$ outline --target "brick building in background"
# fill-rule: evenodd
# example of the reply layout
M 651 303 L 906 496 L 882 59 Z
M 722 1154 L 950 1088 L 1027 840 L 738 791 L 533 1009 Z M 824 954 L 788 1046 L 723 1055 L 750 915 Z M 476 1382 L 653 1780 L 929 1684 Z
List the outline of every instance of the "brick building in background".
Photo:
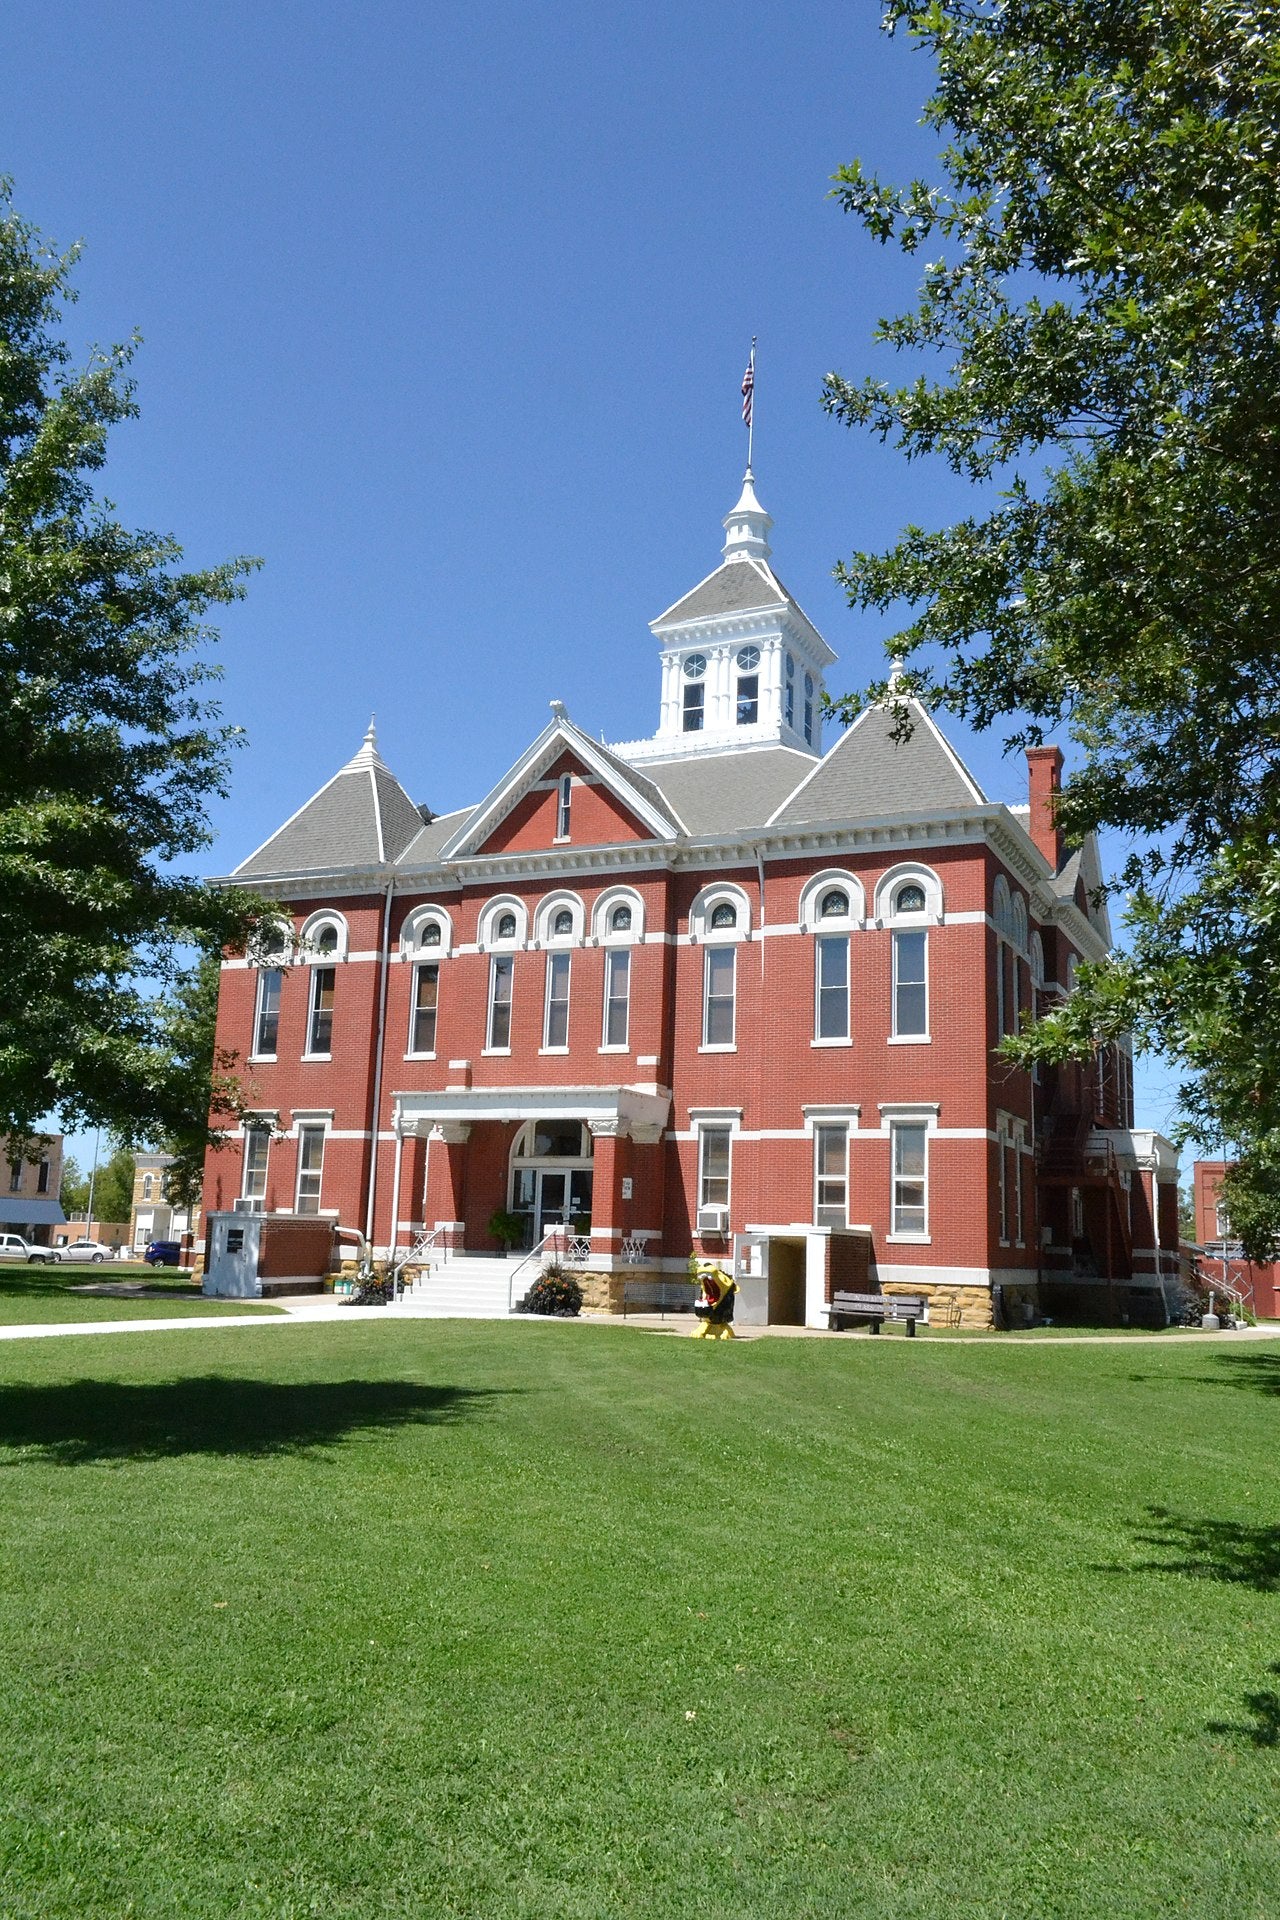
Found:
M 1280 1268 L 1274 1263 L 1256 1263 L 1248 1260 L 1239 1241 L 1234 1237 L 1229 1216 L 1220 1201 L 1220 1190 L 1225 1173 L 1233 1163 L 1222 1159 L 1193 1162 L 1193 1199 L 1196 1243 L 1201 1253 L 1197 1264 L 1210 1285 L 1225 1272 L 1227 1280 L 1259 1318 L 1280 1318 Z
M 380 758 L 372 728 L 358 753 L 233 875 L 283 904 L 276 948 L 224 963 L 217 1043 L 239 1054 L 252 1117 L 206 1167 L 205 1207 L 330 1213 L 386 1249 L 426 1222 L 471 1251 L 492 1250 L 491 1215 L 513 1209 L 530 1245 L 559 1220 L 589 1232 L 592 1270 L 683 1271 L 690 1250 L 721 1255 L 748 1229 L 799 1276 L 787 1314 L 818 1324 L 831 1265 L 868 1260 L 873 1283 L 930 1293 L 937 1308 L 969 1322 L 1102 1285 L 1112 1307 L 1160 1308 L 1162 1279 L 1177 1274 L 1177 1157 L 1160 1135 L 1133 1130 L 1131 1058 L 1111 1047 L 1086 1069 L 1013 1071 L 994 1051 L 1024 1013 L 1069 993 L 1077 960 L 1103 955 L 1110 937 L 1093 843 L 1069 852 L 1053 824 L 1061 755 L 1051 746 L 1030 752 L 1026 805 L 990 802 L 929 716 L 913 701 L 911 738 L 895 743 L 892 713 L 872 708 L 823 752 L 821 694 L 833 653 L 773 572 L 766 515 L 747 475 L 717 567 L 654 622 L 662 672 L 657 733 L 606 748 L 552 702 L 552 721 L 480 802 L 439 815 L 415 804 Z
M 34 1142 L 0 1136 L 0 1228 L 23 1236 L 33 1245 L 52 1245 L 54 1228 L 64 1225 L 66 1217 L 60 1199 L 64 1159 L 63 1135 L 42 1135 Z

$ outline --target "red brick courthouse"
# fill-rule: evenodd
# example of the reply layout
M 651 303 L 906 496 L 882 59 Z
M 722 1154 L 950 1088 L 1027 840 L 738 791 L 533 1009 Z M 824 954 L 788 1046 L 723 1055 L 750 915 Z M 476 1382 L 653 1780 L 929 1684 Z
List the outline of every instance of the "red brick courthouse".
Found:
M 589 1234 L 591 1272 L 683 1272 L 691 1248 L 725 1256 L 748 1231 L 795 1280 L 778 1315 L 818 1324 L 833 1272 L 931 1295 L 936 1316 L 984 1324 L 1050 1288 L 1106 1286 L 1112 1301 L 1159 1310 L 1162 1280 L 1177 1273 L 1176 1156 L 1160 1135 L 1133 1131 L 1131 1059 L 1109 1049 L 1085 1070 L 1014 1072 L 993 1051 L 1024 1013 L 1069 993 L 1077 960 L 1102 955 L 1110 939 L 1093 846 L 1067 851 L 1051 816 L 1062 756 L 1051 746 L 1030 753 L 1026 806 L 990 802 L 923 709 L 909 741 L 895 746 L 888 713 L 872 709 L 824 748 L 820 697 L 833 653 L 771 569 L 769 527 L 748 473 L 717 568 L 653 622 L 661 669 L 660 723 L 651 738 L 604 747 L 553 702 L 551 723 L 479 802 L 441 815 L 415 803 L 381 759 L 371 728 L 360 751 L 233 876 L 282 903 L 279 945 L 223 965 L 218 1040 L 239 1055 L 253 1116 L 206 1168 L 205 1207 L 329 1214 L 386 1248 L 438 1224 L 466 1251 L 494 1252 L 487 1223 L 499 1207 L 518 1214 L 529 1246 L 558 1221 Z

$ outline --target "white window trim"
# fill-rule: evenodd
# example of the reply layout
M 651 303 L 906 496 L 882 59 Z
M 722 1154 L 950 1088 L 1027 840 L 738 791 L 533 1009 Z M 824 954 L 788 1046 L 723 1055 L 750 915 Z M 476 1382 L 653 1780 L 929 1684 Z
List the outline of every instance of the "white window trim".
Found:
M 819 873 L 805 883 L 799 898 L 798 923 L 801 931 L 814 934 L 858 931 L 865 925 L 866 911 L 865 890 L 861 881 L 850 871 L 832 868 Z M 826 893 L 838 888 L 849 896 L 850 910 L 847 915 L 824 918 L 820 916 L 821 900 Z
M 596 945 L 635 945 L 645 940 L 646 918 L 643 898 L 635 889 L 625 886 L 614 886 L 601 893 L 595 901 L 592 912 L 592 937 Z M 631 910 L 631 924 L 627 929 L 613 930 L 609 923 L 615 908 L 626 904 Z
M 399 943 L 400 951 L 404 958 L 416 961 L 432 961 L 449 957 L 453 951 L 454 935 L 452 917 L 445 908 L 435 905 L 425 905 L 413 910 L 402 926 Z M 433 923 L 441 929 L 441 942 L 428 948 L 421 945 L 421 933 L 426 926 Z
M 555 842 L 562 844 L 570 840 L 573 775 L 567 772 L 558 777 L 556 792 L 556 801 L 557 813 Z
M 890 1146 L 890 1230 L 886 1237 L 887 1243 L 898 1244 L 927 1245 L 932 1243 L 930 1228 L 930 1136 L 936 1129 L 937 1106 L 880 1106 L 882 1119 L 887 1121 Z M 896 1131 L 904 1126 L 917 1126 L 923 1129 L 925 1137 L 924 1166 L 924 1204 L 925 1226 L 923 1230 L 899 1230 L 893 1225 L 897 1215 Z
M 295 1170 L 294 1212 L 301 1215 L 301 1186 L 304 1170 L 302 1166 L 302 1130 L 318 1131 L 322 1137 L 320 1170 L 316 1196 L 317 1204 L 315 1212 L 318 1217 L 319 1203 L 322 1197 L 324 1172 L 330 1128 L 323 1119 L 308 1117 L 299 1122 L 295 1114 L 295 1133 L 297 1141 L 297 1162 Z
M 695 1227 L 696 1233 L 696 1214 L 705 1206 L 724 1205 L 732 1218 L 733 1172 L 733 1159 L 734 1139 L 738 1129 L 736 1123 L 728 1117 L 706 1117 L 694 1124 L 697 1141 L 697 1153 Z M 729 1134 L 728 1171 L 726 1177 L 726 1198 L 724 1202 L 704 1200 L 703 1196 L 704 1186 L 704 1162 L 706 1137 L 712 1131 L 725 1131 Z
M 297 936 L 297 947 L 310 963 L 317 964 L 344 961 L 348 958 L 350 949 L 349 926 L 345 916 L 333 909 L 323 909 L 312 913 L 303 924 Z M 337 933 L 337 945 L 331 952 L 321 953 L 316 943 L 321 933 L 331 926 Z
M 514 1003 L 514 966 L 512 953 L 505 949 L 490 955 L 486 1016 L 486 1043 L 481 1055 L 494 1055 L 509 1054 L 511 1050 L 509 1038 L 506 1045 L 498 1046 L 493 1045 L 494 1017 L 497 1004 L 494 991 L 497 978 L 496 961 L 511 960 L 511 994 L 506 1003 L 508 1026 L 508 1035 L 510 1035 Z
M 581 897 L 572 891 L 562 890 L 548 895 L 538 904 L 534 917 L 534 944 L 537 948 L 561 951 L 570 946 L 583 944 L 586 921 L 586 910 Z M 557 934 L 552 931 L 552 924 L 557 914 L 567 910 L 572 916 L 571 932 Z
M 242 1130 L 243 1141 L 240 1197 L 259 1199 L 265 1203 L 268 1187 L 271 1148 L 273 1128 L 269 1119 L 263 1124 L 245 1124 Z M 262 1167 L 262 1192 L 250 1194 L 248 1190 L 249 1162 L 249 1140 L 251 1136 L 265 1135 L 266 1147 Z M 244 1121 L 249 1122 L 251 1117 L 247 1114 Z
M 428 1050 L 415 1050 L 411 1045 L 416 1024 L 419 969 L 424 966 L 439 965 L 438 961 L 415 953 L 412 957 L 413 971 L 409 1010 L 409 1043 L 404 1055 L 405 1061 L 431 1061 L 437 1057 L 435 1048 Z M 439 1014 L 438 1000 L 440 980 L 437 974 L 437 1027 Z
M 479 949 L 492 954 L 511 954 L 528 945 L 528 914 L 526 904 L 516 895 L 499 895 L 486 902 L 480 913 L 477 937 Z M 494 930 L 502 917 L 510 912 L 515 918 L 515 934 L 498 938 Z
M 924 916 L 913 916 L 910 921 L 894 925 L 891 956 L 891 1032 L 888 1037 L 890 1044 L 904 1044 L 921 1045 L 931 1043 L 931 993 L 928 927 L 923 922 Z M 897 933 L 918 932 L 924 934 L 925 1027 L 923 1033 L 901 1033 L 897 1032 L 898 1004 L 898 948 Z
M 750 940 L 753 926 L 750 899 L 744 888 L 734 883 L 714 882 L 701 890 L 690 907 L 688 922 L 690 939 L 696 944 L 739 944 Z M 712 929 L 711 920 L 715 908 L 724 904 L 733 905 L 736 917 L 734 927 Z
M 812 1221 L 815 1226 L 832 1223 L 819 1223 L 819 1189 L 822 1177 L 819 1168 L 817 1150 L 819 1129 L 841 1128 L 844 1134 L 844 1161 L 843 1182 L 845 1190 L 844 1219 L 841 1224 L 846 1230 L 849 1225 L 850 1203 L 850 1136 L 855 1124 L 844 1118 L 819 1117 L 815 1119 L 808 1128 L 813 1142 L 811 1158 L 812 1172 Z
M 735 955 L 733 970 L 732 1017 L 733 1038 L 729 1041 L 711 1042 L 707 1037 L 709 1023 L 710 1001 L 709 986 L 711 965 L 710 955 L 720 943 L 709 943 L 703 963 L 701 1038 L 699 1053 L 737 1051 L 737 964 Z
M 885 871 L 877 883 L 874 892 L 874 925 L 880 929 L 894 927 L 904 930 L 941 924 L 944 917 L 944 896 L 941 881 L 933 869 L 918 862 L 901 862 Z M 911 913 L 896 913 L 891 906 L 898 887 L 912 880 L 924 888 L 926 904 L 924 911 Z
M 852 948 L 851 937 L 845 927 L 832 925 L 830 930 L 824 930 L 820 923 L 813 936 L 814 1002 L 812 1046 L 821 1048 L 852 1045 Z M 824 939 L 840 939 L 844 941 L 846 978 L 844 991 L 846 1032 L 844 1036 L 820 1036 L 817 1031 L 820 1021 L 821 999 L 821 951 L 820 942 Z
M 562 946 L 548 951 L 544 969 L 544 998 L 542 1042 L 539 1050 L 541 1054 L 563 1053 L 569 1050 L 568 1039 L 562 1044 L 553 1045 L 548 1038 L 552 1005 L 551 989 L 553 976 L 553 962 L 562 957 L 569 965 L 563 1002 L 565 1009 L 566 1032 L 569 1024 L 572 992 L 572 953 Z
M 607 1039 L 610 998 L 610 986 L 613 958 L 612 951 L 605 954 L 603 983 L 601 1041 L 597 1050 L 601 1053 L 615 1053 L 626 1054 L 630 1052 L 630 1022 L 632 991 L 632 971 L 628 952 L 627 989 L 625 1001 L 626 1025 L 626 1039 L 622 1042 L 611 1042 Z M 620 950 L 616 945 L 614 951 Z
M 332 1043 L 327 1051 L 312 1050 L 311 1041 L 316 1011 L 316 978 L 319 972 L 330 968 L 334 956 L 325 956 L 310 965 L 309 970 L 305 1040 L 306 1046 L 301 1058 L 305 1061 L 328 1061 L 332 1059 Z M 336 1005 L 336 969 L 335 967 L 334 996 L 335 1006 L 330 1009 L 331 1032 Z

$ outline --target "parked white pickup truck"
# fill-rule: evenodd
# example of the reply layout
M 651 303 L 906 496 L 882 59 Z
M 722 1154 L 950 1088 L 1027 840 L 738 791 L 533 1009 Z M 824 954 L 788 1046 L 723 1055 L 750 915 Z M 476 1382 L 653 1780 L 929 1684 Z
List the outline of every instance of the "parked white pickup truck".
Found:
M 50 1257 L 49 1250 L 32 1245 L 17 1234 L 7 1233 L 0 1233 L 0 1261 L 18 1261 L 30 1263 L 46 1263 Z

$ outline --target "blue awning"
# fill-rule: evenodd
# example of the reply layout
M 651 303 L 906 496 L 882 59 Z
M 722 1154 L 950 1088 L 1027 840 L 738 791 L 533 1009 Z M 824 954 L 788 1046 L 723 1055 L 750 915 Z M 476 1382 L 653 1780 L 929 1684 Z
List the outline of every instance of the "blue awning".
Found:
M 20 1195 L 0 1195 L 0 1226 L 51 1226 L 65 1224 L 66 1216 L 59 1201 L 55 1199 L 39 1199 L 27 1198 Z

